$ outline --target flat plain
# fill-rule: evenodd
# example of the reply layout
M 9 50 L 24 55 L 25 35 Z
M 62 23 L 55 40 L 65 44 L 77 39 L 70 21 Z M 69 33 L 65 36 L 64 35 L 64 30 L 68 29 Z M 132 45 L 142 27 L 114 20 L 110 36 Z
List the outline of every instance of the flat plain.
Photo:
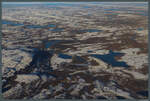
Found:
M 56 2 L 42 3 L 31 3 L 2 3 L 2 61 L 3 65 L 2 72 L 2 83 L 3 81 L 2 89 L 3 97 L 7 99 L 147 99 L 148 97 L 148 4 L 145 2 L 138 3 L 134 2 L 130 3 L 128 2 L 124 3 L 118 2 L 91 2 L 71 3 L 67 2 L 61 3 Z

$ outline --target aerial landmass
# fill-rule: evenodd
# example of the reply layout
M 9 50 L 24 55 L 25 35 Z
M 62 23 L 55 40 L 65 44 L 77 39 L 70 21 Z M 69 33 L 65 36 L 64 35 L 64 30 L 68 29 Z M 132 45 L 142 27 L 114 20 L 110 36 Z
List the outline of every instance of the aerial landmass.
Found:
M 80 2 L 73 3 L 65 2 L 47 2 L 43 3 L 38 2 L 26 3 L 9 3 L 3 2 L 2 5 L 2 79 L 2 94 L 4 99 L 147 99 L 148 97 L 148 2 Z

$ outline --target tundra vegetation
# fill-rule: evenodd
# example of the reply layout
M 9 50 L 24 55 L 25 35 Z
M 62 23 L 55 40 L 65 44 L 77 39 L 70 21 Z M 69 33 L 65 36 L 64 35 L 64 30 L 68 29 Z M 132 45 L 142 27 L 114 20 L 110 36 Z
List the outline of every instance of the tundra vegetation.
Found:
M 5 99 L 147 99 L 148 97 L 148 22 L 148 4 L 143 2 L 139 3 L 134 2 L 130 3 L 125 3 L 117 2 L 113 3 L 109 2 L 102 2 L 98 3 L 93 2 L 83 3 L 58 3 L 54 2 L 52 3 L 25 4 L 21 3 L 3 3 L 2 6 L 2 62 L 3 65 L 2 70 L 2 94 Z

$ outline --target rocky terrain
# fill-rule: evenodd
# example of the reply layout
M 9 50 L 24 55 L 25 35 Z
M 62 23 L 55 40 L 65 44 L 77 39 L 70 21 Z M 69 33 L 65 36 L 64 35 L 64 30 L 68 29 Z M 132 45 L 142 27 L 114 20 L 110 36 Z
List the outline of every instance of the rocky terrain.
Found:
M 147 99 L 148 97 L 148 22 L 148 7 L 147 3 L 93 3 L 95 2 L 87 3 L 57 3 L 29 4 L 7 4 L 3 3 L 2 16 L 2 60 L 3 67 L 2 68 L 2 94 L 5 99 Z

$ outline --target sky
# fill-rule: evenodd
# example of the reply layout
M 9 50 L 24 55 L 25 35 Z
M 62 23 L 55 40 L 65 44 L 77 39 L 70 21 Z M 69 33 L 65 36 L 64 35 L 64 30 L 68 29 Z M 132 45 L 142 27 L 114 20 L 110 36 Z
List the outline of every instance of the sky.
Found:
M 2 4 L 42 4 L 55 3 L 62 3 L 75 4 L 83 4 L 88 3 L 95 4 L 100 3 L 98 4 L 109 3 L 130 3 L 131 5 L 131 2 L 7 2 L 2 2 Z M 143 3 L 148 4 L 148 2 L 132 2 L 133 3 Z
M 2 2 L 2 6 L 5 7 L 10 7 L 10 5 L 13 6 L 23 6 L 21 5 L 27 6 L 31 6 L 29 4 L 37 5 L 35 4 L 46 5 L 44 4 L 48 5 L 61 6 L 59 5 L 63 6 L 61 5 L 66 6 L 70 6 L 75 5 L 76 7 L 79 3 L 79 5 L 85 4 L 90 5 L 100 5 L 105 6 L 103 5 L 108 6 L 113 6 L 111 5 L 116 6 L 126 6 L 124 7 L 129 6 L 138 6 L 143 7 L 141 6 L 148 7 L 148 2 Z

